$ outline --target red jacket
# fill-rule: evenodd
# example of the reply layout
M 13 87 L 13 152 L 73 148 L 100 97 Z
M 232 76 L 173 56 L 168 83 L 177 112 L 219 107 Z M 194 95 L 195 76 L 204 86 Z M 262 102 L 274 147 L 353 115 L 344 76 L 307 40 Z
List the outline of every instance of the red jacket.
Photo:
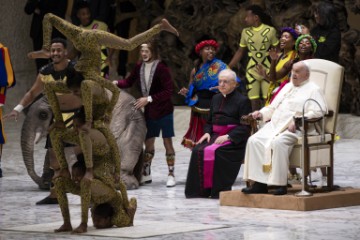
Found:
M 173 92 L 174 87 L 169 69 L 163 62 L 159 62 L 154 73 L 149 93 L 149 96 L 151 96 L 153 101 L 145 106 L 145 119 L 159 119 L 169 114 L 173 113 L 174 109 L 171 99 Z M 119 88 L 130 88 L 135 82 L 141 93 L 140 69 L 141 69 L 142 62 L 138 62 L 129 77 L 125 79 L 119 80 L 117 84 Z

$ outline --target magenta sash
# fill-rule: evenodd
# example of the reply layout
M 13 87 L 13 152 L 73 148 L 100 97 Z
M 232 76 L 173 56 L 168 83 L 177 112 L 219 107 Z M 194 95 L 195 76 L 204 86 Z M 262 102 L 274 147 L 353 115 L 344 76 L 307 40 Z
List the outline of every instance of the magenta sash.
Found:
M 231 141 L 227 141 L 221 144 L 216 144 L 214 143 L 204 148 L 204 157 L 203 161 L 204 161 L 203 165 L 204 183 L 204 188 L 211 188 L 213 184 L 213 173 L 214 169 L 215 153 L 216 149 L 222 146 L 223 146 L 227 145 L 231 143 Z M 238 125 L 227 125 L 223 126 L 217 125 L 213 125 L 213 132 L 218 134 L 219 136 L 224 135 L 226 134 L 237 126 Z

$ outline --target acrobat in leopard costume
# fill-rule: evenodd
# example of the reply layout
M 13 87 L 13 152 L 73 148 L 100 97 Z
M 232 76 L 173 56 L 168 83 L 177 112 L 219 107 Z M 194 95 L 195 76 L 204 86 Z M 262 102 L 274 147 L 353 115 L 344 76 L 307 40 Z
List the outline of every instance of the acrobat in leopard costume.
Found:
M 114 180 L 114 168 L 119 167 L 116 158 L 110 147 L 107 143 L 105 136 L 98 129 L 90 129 L 88 133 L 81 132 L 78 134 L 83 134 L 86 141 L 83 149 L 87 151 L 87 154 L 91 154 L 93 162 L 87 164 L 84 156 L 85 168 L 92 167 L 94 177 L 91 181 L 85 180 L 81 180 L 79 185 L 68 177 L 62 175 L 54 179 L 55 189 L 57 194 L 60 207 L 65 224 L 55 231 L 72 231 L 70 216 L 66 192 L 70 192 L 81 196 L 81 225 L 73 231 L 79 233 L 86 231 L 88 219 L 88 212 L 91 201 L 95 209 L 99 204 L 108 203 L 114 208 L 114 214 L 112 218 L 112 223 L 118 227 L 131 226 L 133 222 L 134 215 L 136 210 L 136 199 L 132 199 L 129 204 L 126 187 L 122 181 L 119 182 L 120 193 L 116 191 Z M 64 132 L 59 129 L 54 129 L 51 136 L 59 139 L 61 143 L 65 142 L 77 145 L 80 145 L 79 137 L 75 131 L 68 130 Z M 61 145 L 55 149 L 60 164 L 63 169 L 67 169 L 67 162 Z M 128 211 L 130 207 L 131 211 Z

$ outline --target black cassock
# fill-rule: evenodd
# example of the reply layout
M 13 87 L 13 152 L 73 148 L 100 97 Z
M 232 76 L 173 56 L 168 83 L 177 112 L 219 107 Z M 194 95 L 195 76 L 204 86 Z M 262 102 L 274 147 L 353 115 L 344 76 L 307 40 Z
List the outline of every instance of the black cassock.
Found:
M 218 198 L 220 191 L 230 190 L 235 181 L 243 161 L 247 139 L 250 135 L 250 126 L 240 124 L 240 118 L 244 115 L 248 115 L 251 111 L 251 104 L 248 98 L 236 90 L 224 97 L 221 93 L 214 95 L 211 104 L 209 118 L 204 128 L 204 132 L 210 134 L 211 138 L 209 144 L 206 140 L 202 143 L 194 147 L 192 151 L 185 188 L 185 195 L 187 198 L 206 197 Z M 212 144 L 219 135 L 213 132 L 213 125 L 218 125 L 222 126 L 231 125 L 237 125 L 227 133 L 231 140 L 231 144 L 219 147 L 215 152 L 215 159 L 213 175 L 213 183 L 211 188 L 204 188 L 203 160 L 204 152 L 204 148 Z

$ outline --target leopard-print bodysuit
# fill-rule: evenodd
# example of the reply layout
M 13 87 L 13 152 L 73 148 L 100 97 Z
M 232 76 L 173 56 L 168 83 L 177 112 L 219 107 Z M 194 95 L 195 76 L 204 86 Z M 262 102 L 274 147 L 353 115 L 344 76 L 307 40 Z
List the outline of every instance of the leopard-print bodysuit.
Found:
M 54 181 L 56 191 L 58 195 L 58 199 L 64 220 L 63 222 L 70 221 L 70 217 L 68 207 L 68 201 L 65 193 L 67 191 L 81 196 L 81 203 L 82 213 L 81 215 L 82 223 L 87 223 L 88 219 L 88 211 L 91 200 L 96 205 L 108 202 L 113 206 L 116 214 L 114 215 L 115 219 L 120 219 L 121 226 L 129 226 L 129 215 L 123 210 L 129 208 L 129 202 L 126 188 L 124 183 L 120 180 L 120 193 L 117 192 L 115 188 L 114 177 L 114 171 L 116 160 L 114 155 L 101 132 L 95 129 L 90 129 L 89 133 L 83 133 L 88 145 L 92 148 L 93 170 L 94 178 L 91 182 L 87 181 L 80 181 L 80 187 L 74 183 L 71 179 L 62 177 L 56 178 Z M 80 139 L 74 130 L 68 129 L 65 132 L 61 129 L 54 129 L 51 133 L 51 137 L 59 141 L 60 145 L 54 145 L 54 149 L 60 158 L 58 158 L 60 165 L 67 166 L 65 155 L 63 155 L 63 146 L 64 142 L 75 144 L 80 144 Z
M 82 211 L 81 218 L 81 223 L 88 223 L 88 217 L 89 205 L 84 203 L 86 202 L 90 203 L 90 201 L 94 204 L 92 209 L 95 209 L 99 204 L 108 203 L 114 208 L 114 214 L 111 220 L 112 224 L 118 227 L 132 226 L 136 207 L 136 199 L 132 198 L 129 203 L 127 197 L 118 192 L 113 188 L 112 188 L 98 179 L 94 179 L 90 182 L 81 181 L 79 186 L 69 178 L 59 177 L 54 180 L 55 188 L 58 198 L 59 204 L 63 218 L 64 223 L 70 223 L 70 215 L 67 195 L 65 194 L 68 192 L 81 196 L 81 207 Z M 134 209 L 129 215 L 126 210 L 127 208 Z M 127 200 L 128 204 L 125 207 L 124 200 Z

